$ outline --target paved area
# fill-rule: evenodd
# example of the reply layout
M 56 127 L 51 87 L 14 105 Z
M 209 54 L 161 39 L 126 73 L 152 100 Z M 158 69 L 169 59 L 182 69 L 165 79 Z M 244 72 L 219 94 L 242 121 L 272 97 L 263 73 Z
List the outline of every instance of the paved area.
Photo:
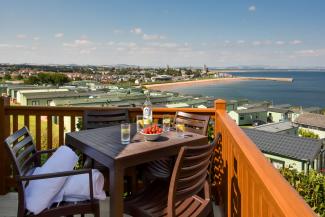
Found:
M 0 217 L 16 217 L 17 208 L 18 204 L 18 199 L 17 201 L 18 196 L 17 193 L 8 193 L 7 195 L 1 196 L 0 197 Z M 105 217 L 109 211 L 109 198 L 106 200 L 101 202 L 100 206 L 101 212 L 101 216 Z M 216 217 L 219 216 L 221 216 L 220 213 L 219 207 L 215 206 L 214 207 L 214 213 Z M 129 217 L 128 215 L 124 215 L 124 217 Z M 93 215 L 86 215 L 90 217 Z

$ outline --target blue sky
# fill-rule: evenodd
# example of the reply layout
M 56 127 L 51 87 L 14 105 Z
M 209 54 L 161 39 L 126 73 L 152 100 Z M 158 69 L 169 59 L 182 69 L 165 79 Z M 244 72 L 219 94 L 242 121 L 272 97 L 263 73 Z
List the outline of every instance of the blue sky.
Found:
M 172 66 L 201 66 L 205 64 L 209 66 L 263 65 L 280 67 L 295 66 L 325 66 L 325 0 L 261 0 L 257 1 L 235 0 L 208 0 L 204 1 L 186 0 L 136 0 L 120 0 L 116 1 L 102 0 L 19 0 L 0 0 L 0 62 L 21 63 L 60 64 L 117 64 L 121 63 L 148 66 L 164 66 L 168 64 Z

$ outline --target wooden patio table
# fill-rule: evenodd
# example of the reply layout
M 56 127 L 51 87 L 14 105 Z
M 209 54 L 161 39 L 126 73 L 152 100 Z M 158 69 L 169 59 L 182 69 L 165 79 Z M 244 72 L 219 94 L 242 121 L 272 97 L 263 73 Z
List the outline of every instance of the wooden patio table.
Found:
M 115 126 L 68 133 L 66 136 L 66 144 L 78 150 L 107 167 L 109 168 L 110 184 L 109 188 L 110 192 L 110 217 L 123 217 L 124 170 L 127 168 L 164 157 L 177 155 L 180 147 L 190 145 L 198 145 L 207 144 L 208 140 L 207 136 L 186 132 L 184 138 L 178 137 L 175 131 L 166 132 L 156 141 L 145 141 L 142 135 L 136 132 L 136 128 L 135 125 L 131 125 L 131 143 L 125 145 L 121 143 L 120 125 Z

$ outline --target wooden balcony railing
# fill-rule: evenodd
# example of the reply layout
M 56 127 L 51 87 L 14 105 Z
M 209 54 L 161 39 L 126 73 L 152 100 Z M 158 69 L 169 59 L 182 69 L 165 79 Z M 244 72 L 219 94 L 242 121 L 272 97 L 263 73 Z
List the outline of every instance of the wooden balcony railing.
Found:
M 215 108 L 205 109 L 197 109 L 183 108 L 179 109 L 159 108 L 154 108 L 154 118 L 161 118 L 164 113 L 173 114 L 179 110 L 192 113 L 198 113 L 211 116 L 214 121 L 214 133 L 221 133 L 216 150 L 213 171 L 211 171 L 213 175 L 212 192 L 216 201 L 222 208 L 226 216 L 245 216 L 249 217 L 260 216 L 276 217 L 295 216 L 302 217 L 315 216 L 314 212 L 271 164 L 267 160 L 256 146 L 244 133 L 227 114 L 225 101 L 218 99 L 215 103 Z M 9 103 L 9 98 L 2 97 L 0 101 L 0 140 L 2 145 L 0 145 L 0 194 L 5 194 L 13 187 L 15 183 L 11 174 L 10 165 L 4 149 L 3 140 L 9 135 L 24 125 L 29 127 L 35 137 L 35 141 L 38 149 L 48 149 L 64 143 L 64 137 L 66 132 L 75 131 L 77 120 L 81 120 L 84 110 L 107 110 L 115 108 L 63 107 L 53 107 L 11 106 Z M 142 112 L 141 108 L 129 108 L 129 115 L 131 120 L 135 120 L 137 114 Z

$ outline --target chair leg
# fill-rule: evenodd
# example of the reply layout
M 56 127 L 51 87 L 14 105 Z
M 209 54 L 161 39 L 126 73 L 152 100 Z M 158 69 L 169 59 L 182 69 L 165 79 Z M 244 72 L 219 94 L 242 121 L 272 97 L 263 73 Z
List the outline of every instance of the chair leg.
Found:
M 100 210 L 99 206 L 95 208 L 94 213 L 94 217 L 100 217 Z

